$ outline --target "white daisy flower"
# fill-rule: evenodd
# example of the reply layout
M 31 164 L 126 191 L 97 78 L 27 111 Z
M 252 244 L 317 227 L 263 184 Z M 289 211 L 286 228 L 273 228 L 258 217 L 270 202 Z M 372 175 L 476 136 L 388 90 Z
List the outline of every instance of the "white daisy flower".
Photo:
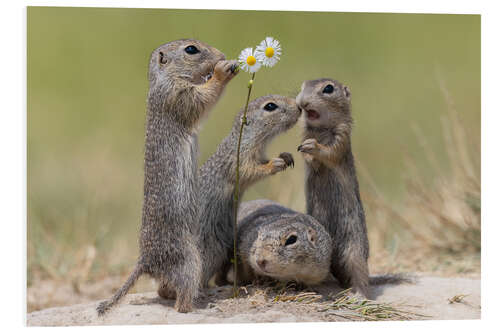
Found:
M 256 58 L 265 66 L 272 67 L 280 60 L 280 56 L 282 52 L 280 42 L 272 37 L 267 37 L 256 47 L 255 54 Z
M 257 61 L 255 54 L 252 48 L 245 48 L 240 54 L 238 58 L 239 64 L 240 62 L 240 67 L 245 71 L 252 73 L 254 73 L 260 69 L 261 65 L 261 63 Z

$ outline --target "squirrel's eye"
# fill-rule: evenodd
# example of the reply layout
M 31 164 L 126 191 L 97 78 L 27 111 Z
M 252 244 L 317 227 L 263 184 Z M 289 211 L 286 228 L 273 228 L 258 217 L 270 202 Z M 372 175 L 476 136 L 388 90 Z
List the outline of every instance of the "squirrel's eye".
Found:
M 195 46 L 191 45 L 190 45 L 185 48 L 185 52 L 192 55 L 195 54 L 199 53 L 200 51 Z
M 264 110 L 269 111 L 273 111 L 279 107 L 274 103 L 270 102 L 271 103 L 267 103 L 264 107 Z
M 334 85 L 329 84 L 323 89 L 323 93 L 330 94 L 336 89 L 332 86 Z
M 297 236 L 295 235 L 290 235 L 292 236 L 288 237 L 285 243 L 285 246 L 293 244 L 297 241 Z

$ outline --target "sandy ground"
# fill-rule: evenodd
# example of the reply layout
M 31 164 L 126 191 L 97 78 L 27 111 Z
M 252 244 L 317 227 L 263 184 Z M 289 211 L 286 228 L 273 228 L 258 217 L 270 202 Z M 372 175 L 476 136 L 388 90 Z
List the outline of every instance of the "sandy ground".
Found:
M 174 301 L 159 299 L 154 292 L 127 295 L 122 302 L 102 317 L 98 317 L 95 309 L 98 302 L 62 307 L 58 307 L 32 312 L 27 315 L 27 326 L 111 325 L 146 324 L 228 323 L 284 322 L 338 321 L 355 320 L 374 320 L 480 319 L 480 279 L 417 276 L 415 284 L 388 285 L 373 287 L 374 301 L 364 304 L 354 296 L 345 298 L 337 294 L 342 290 L 332 281 L 313 289 L 300 289 L 293 286 L 259 285 L 242 288 L 239 297 L 235 299 L 230 297 L 232 290 L 230 286 L 213 288 L 204 290 L 197 301 L 193 312 L 186 314 L 177 313 L 173 308 Z M 363 305 L 362 310 L 355 308 L 359 304 Z

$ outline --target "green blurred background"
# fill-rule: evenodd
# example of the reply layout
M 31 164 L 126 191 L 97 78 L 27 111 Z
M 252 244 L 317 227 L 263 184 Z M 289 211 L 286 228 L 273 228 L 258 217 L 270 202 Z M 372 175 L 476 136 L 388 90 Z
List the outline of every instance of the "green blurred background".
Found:
M 147 66 L 150 52 L 162 43 L 181 38 L 197 38 L 221 50 L 229 58 L 236 58 L 242 48 L 256 45 L 267 36 L 273 36 L 281 42 L 283 50 L 282 60 L 272 69 L 263 69 L 257 73 L 252 97 L 273 93 L 294 96 L 299 91 L 302 81 L 322 77 L 335 78 L 351 87 L 354 119 L 353 149 L 360 172 L 361 195 L 367 190 L 369 180 L 376 184 L 380 194 L 397 207 L 405 191 L 403 179 L 407 170 L 403 162 L 409 153 L 429 184 L 439 175 L 430 166 L 414 128 L 419 129 L 435 152 L 441 172 L 447 173 L 450 168 L 442 132 L 442 117 L 448 105 L 437 80 L 441 77 L 454 101 L 460 120 L 465 124 L 468 141 L 480 147 L 480 15 L 441 15 L 194 10 L 29 7 L 27 19 L 28 111 L 28 284 L 36 273 L 53 278 L 68 276 L 74 268 L 76 255 L 89 244 L 97 250 L 97 259 L 92 261 L 91 274 L 112 274 L 130 270 L 138 252 L 137 240 L 142 202 L 145 104 L 148 87 Z M 295 155 L 296 167 L 257 184 L 246 193 L 244 200 L 264 197 L 276 200 L 297 210 L 304 210 L 303 159 L 295 150 L 301 140 L 300 125 L 275 140 L 267 152 L 270 157 L 287 150 Z M 204 162 L 229 131 L 235 115 L 245 102 L 248 74 L 241 72 L 228 86 L 224 95 L 204 124 L 200 136 L 200 163 Z M 377 229 L 368 212 L 368 228 Z M 475 163 L 479 165 L 479 151 L 475 151 Z

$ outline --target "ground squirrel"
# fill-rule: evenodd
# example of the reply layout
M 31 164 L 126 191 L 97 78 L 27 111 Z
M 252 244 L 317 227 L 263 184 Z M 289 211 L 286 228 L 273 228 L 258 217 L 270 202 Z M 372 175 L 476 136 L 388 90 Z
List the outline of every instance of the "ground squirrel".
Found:
M 239 272 L 238 277 L 239 283 L 249 283 L 258 276 L 264 276 L 283 281 L 295 281 L 310 286 L 319 284 L 329 278 L 333 246 L 331 237 L 325 228 L 312 216 L 300 213 L 267 199 L 260 199 L 242 203 L 238 212 Z M 410 283 L 415 280 L 408 274 L 383 274 L 369 277 L 369 285 Z M 232 279 L 231 270 L 227 276 Z
M 257 276 L 268 276 L 278 280 L 287 281 L 293 280 L 308 285 L 315 285 L 321 283 L 329 276 L 332 250 L 332 244 L 331 237 L 321 224 L 311 216 L 294 211 L 270 200 L 261 199 L 242 203 L 238 215 L 238 245 L 239 267 L 238 282 L 243 283 L 250 283 Z
M 297 150 L 303 153 L 306 164 L 306 199 L 307 213 L 317 219 L 326 229 L 332 237 L 333 250 L 331 265 L 331 271 L 343 287 L 352 287 L 356 291 L 369 298 L 369 273 L 367 261 L 369 254 L 369 247 L 363 207 L 360 197 L 353 155 L 351 149 L 351 130 L 352 126 L 351 107 L 351 93 L 348 87 L 335 80 L 329 79 L 318 79 L 304 82 L 300 92 L 296 98 L 297 104 L 304 112 L 305 123 L 304 140 Z
M 209 281 L 215 274 L 228 269 L 233 248 L 234 198 L 236 171 L 236 155 L 238 139 L 243 110 L 242 109 L 236 117 L 230 134 L 221 142 L 216 151 L 203 165 L 200 170 L 201 216 L 200 222 L 201 228 L 201 256 L 203 261 L 202 286 L 206 287 Z M 244 127 L 241 143 L 240 172 L 240 198 L 250 185 L 263 178 L 284 170 L 294 162 L 290 153 L 281 153 L 278 157 L 268 160 L 265 156 L 265 150 L 267 145 L 274 137 L 290 128 L 298 121 L 300 114 L 294 99 L 275 95 L 271 95 L 258 98 L 249 103 L 247 117 L 248 124 Z M 217 284 L 223 283 L 223 279 L 218 279 Z M 226 277 L 220 273 L 218 277 Z
M 149 87 L 146 123 L 144 195 L 140 236 L 140 254 L 134 271 L 125 283 L 110 300 L 102 302 L 97 309 L 100 316 L 125 295 L 142 274 L 147 274 L 156 279 L 160 285 L 159 294 L 168 293 L 177 297 L 175 307 L 178 312 L 191 312 L 193 299 L 196 295 L 199 287 L 201 274 L 201 263 L 198 245 L 199 229 L 198 225 L 199 207 L 197 152 L 197 128 L 200 120 L 217 101 L 227 83 L 237 72 L 237 61 L 225 61 L 225 55 L 213 47 L 196 40 L 184 39 L 163 44 L 151 53 L 149 68 Z

